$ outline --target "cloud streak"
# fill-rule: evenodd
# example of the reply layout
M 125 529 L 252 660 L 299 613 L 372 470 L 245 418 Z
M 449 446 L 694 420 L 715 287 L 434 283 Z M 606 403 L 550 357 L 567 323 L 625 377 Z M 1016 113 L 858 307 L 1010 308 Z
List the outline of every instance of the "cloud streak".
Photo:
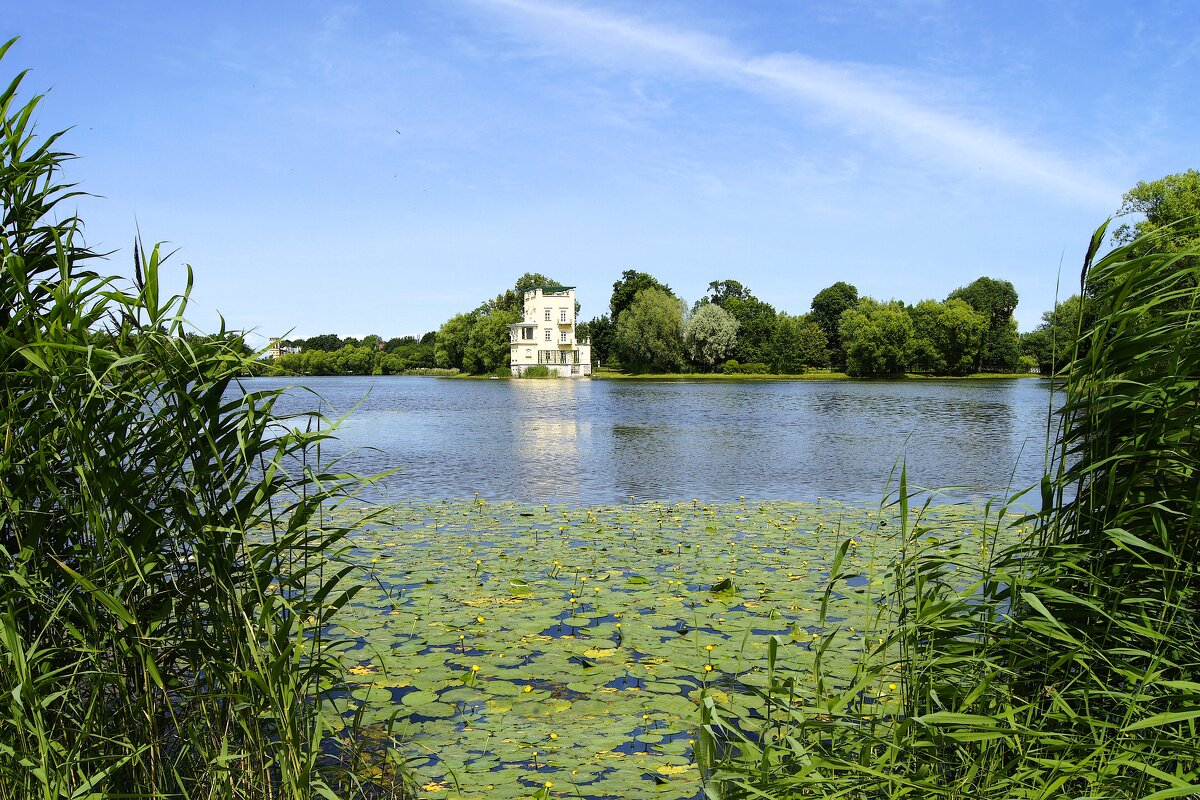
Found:
M 927 99 L 931 88 L 902 81 L 889 72 L 818 60 L 799 54 L 783 53 L 756 55 L 742 53 L 729 41 L 701 32 L 675 28 L 585 7 L 538 0 L 468 0 L 506 20 L 517 36 L 552 50 L 555 56 L 601 63 L 609 67 L 655 73 L 680 73 L 767 96 L 809 112 L 817 112 L 832 126 L 853 136 L 879 138 L 888 146 L 900 146 L 909 152 L 1001 181 L 1045 192 L 1069 202 L 1107 209 L 1121 190 L 1092 177 L 1089 171 L 1059 155 L 968 116 L 940 108 Z

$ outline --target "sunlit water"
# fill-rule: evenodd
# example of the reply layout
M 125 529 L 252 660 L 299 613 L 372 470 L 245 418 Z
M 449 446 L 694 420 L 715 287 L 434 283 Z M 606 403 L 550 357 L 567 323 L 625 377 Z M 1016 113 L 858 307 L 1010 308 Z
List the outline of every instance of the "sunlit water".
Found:
M 417 377 L 303 378 L 311 392 L 291 390 L 279 411 L 321 410 L 330 417 L 345 415 L 335 444 L 324 446 L 323 459 L 343 457 L 342 467 L 365 474 L 399 470 L 382 485 L 384 495 L 437 498 L 472 496 L 581 504 L 639 500 L 815 499 L 820 496 L 875 502 L 898 480 L 900 459 L 907 464 L 909 486 L 952 487 L 951 499 L 983 499 L 1034 486 L 1043 474 L 1051 401 L 1050 382 L 1040 380 L 855 382 L 835 381 L 726 383 L 580 380 L 452 380 Z M 257 379 L 244 382 L 248 390 L 293 385 L 297 379 Z

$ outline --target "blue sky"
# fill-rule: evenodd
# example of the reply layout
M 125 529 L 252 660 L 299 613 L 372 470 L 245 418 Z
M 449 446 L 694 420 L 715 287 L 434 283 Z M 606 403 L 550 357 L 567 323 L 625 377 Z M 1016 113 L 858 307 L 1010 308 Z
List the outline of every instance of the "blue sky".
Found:
M 336 4 L 300 2 L 42 2 L 6 8 L 3 36 L 22 36 L 3 63 L 5 77 L 29 67 L 26 90 L 47 93 L 38 117 L 44 133 L 68 127 L 69 177 L 97 196 L 79 201 L 91 245 L 113 252 L 111 269 L 128 274 L 133 236 L 166 243 L 197 272 L 191 319 L 206 330 L 222 315 L 230 326 L 263 334 L 417 335 L 499 293 L 527 270 L 577 286 L 585 320 L 606 311 L 612 284 L 626 268 L 650 272 L 691 302 L 715 279 L 737 278 L 778 309 L 801 314 L 819 289 L 844 279 L 877 299 L 938 299 L 981 275 L 1012 281 L 1021 296 L 1017 322 L 1028 331 L 1055 299 L 1073 293 L 1086 240 L 1136 182 L 1200 167 L 1200 15 L 1194 2 L 738 1 L 414 0 Z

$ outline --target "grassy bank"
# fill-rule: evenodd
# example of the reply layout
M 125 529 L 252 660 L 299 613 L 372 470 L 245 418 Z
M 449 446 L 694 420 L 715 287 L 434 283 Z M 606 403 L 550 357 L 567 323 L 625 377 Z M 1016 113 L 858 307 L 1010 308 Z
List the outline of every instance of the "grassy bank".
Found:
M 742 373 L 736 374 L 714 373 L 633 373 L 602 367 L 593 369 L 592 377 L 600 379 L 638 381 L 728 381 L 737 382 L 760 381 L 844 380 L 850 380 L 846 374 L 822 370 L 816 370 L 800 374 L 756 374 Z
M 960 377 L 937 376 L 912 373 L 890 378 L 875 378 L 869 379 L 853 378 L 845 373 L 828 370 L 814 370 L 799 374 L 735 374 L 713 373 L 650 373 L 640 374 L 600 367 L 593 370 L 593 377 L 600 379 L 637 381 L 731 381 L 736 382 L 759 381 L 802 381 L 806 380 L 827 381 L 876 380 L 952 380 L 966 381 L 1029 378 L 1044 377 L 1034 373 L 980 373 Z
M 786 674 L 808 686 L 817 663 L 835 687 L 847 682 L 862 659 L 888 659 L 894 616 L 880 603 L 886 592 L 886 569 L 904 547 L 894 513 L 839 503 L 640 503 L 579 508 L 476 501 L 404 503 L 375 520 L 375 528 L 351 536 L 354 557 L 370 577 L 330 634 L 357 647 L 346 654 L 353 686 L 336 707 L 345 720 L 356 717 L 385 741 L 387 728 L 429 797 L 505 798 L 529 796 L 551 782 L 551 796 L 692 798 L 702 784 L 697 759 L 703 697 L 713 698 L 744 714 L 762 715 L 768 707 L 747 689 L 766 687 L 771 637 L 791 664 Z M 941 534 L 930 533 L 929 547 L 964 558 L 978 571 L 996 549 L 995 530 L 980 524 L 981 510 L 947 505 L 922 515 Z M 895 678 L 883 673 L 863 690 L 861 701 L 882 710 L 896 706 Z M 841 575 L 851 587 L 827 593 L 830 574 Z M 1009 542 L 1020 531 L 1005 529 L 1000 538 Z

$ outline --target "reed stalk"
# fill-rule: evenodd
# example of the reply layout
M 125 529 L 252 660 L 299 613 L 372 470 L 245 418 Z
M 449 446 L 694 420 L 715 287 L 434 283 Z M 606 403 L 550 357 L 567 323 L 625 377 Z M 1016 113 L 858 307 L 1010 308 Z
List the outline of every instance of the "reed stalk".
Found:
M 1037 514 L 1018 519 L 1012 512 L 1016 498 L 986 509 L 978 525 L 993 540 L 1014 525 L 1031 527 L 1017 545 L 980 557 L 940 541 L 915 501 L 902 471 L 898 492 L 887 505 L 904 550 L 889 571 L 891 590 L 879 613 L 888 630 L 852 675 L 826 675 L 818 668 L 813 685 L 799 690 L 793 677 L 769 676 L 778 711 L 771 720 L 734 718 L 709 697 L 704 704 L 706 732 L 701 755 L 709 775 L 708 794 L 721 797 L 986 798 L 1139 798 L 1146 800 L 1200 796 L 1200 577 L 1197 523 L 1200 491 L 1200 303 L 1195 252 L 1163 253 L 1147 238 L 1099 255 L 1108 231 L 1102 225 L 1090 242 L 1082 275 L 1095 319 L 1081 322 L 1074 358 L 1065 374 L 1065 399 Z M 899 701 L 863 707 L 863 691 L 895 674 Z M 772 672 L 785 659 L 773 653 Z M 831 587 L 841 579 L 834 565 Z
M 84 268 L 98 256 L 81 242 L 82 222 L 62 209 L 77 190 L 60 179 L 68 155 L 55 149 L 60 135 L 39 138 L 32 122 L 40 97 L 20 102 L 21 74 L 0 95 L 0 525 L 0 800 L 83 798 L 333 798 L 353 794 L 355 779 L 339 769 L 328 743 L 339 722 L 328 717 L 320 700 L 344 681 L 338 649 L 320 633 L 355 591 L 337 554 L 352 525 L 329 513 L 359 485 L 352 476 L 321 473 L 308 454 L 331 431 L 275 415 L 276 391 L 241 391 L 236 380 L 253 366 L 238 337 L 225 332 L 199 337 L 184 322 L 192 276 L 182 294 L 165 296 L 160 248 L 135 247 L 135 282 L 130 288 Z

